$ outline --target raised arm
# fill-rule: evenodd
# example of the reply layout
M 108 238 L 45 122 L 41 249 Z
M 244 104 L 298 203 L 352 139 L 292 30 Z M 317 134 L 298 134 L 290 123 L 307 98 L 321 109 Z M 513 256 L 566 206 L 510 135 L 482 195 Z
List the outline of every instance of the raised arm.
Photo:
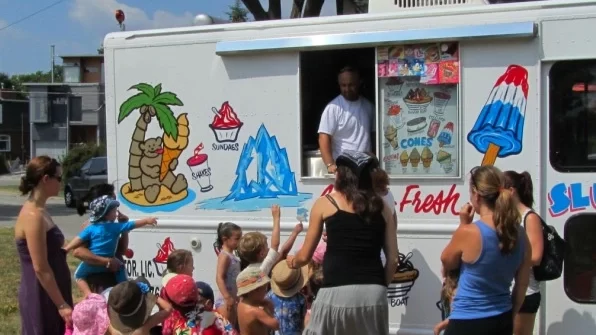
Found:
M 27 215 L 28 224 L 24 225 L 24 232 L 27 245 L 31 258 L 34 271 L 37 278 L 43 288 L 59 311 L 61 315 L 70 315 L 72 308 L 66 301 L 59 289 L 53 271 L 48 262 L 47 253 L 46 227 L 41 213 L 32 213 Z
M 391 283 L 392 280 L 398 265 L 398 257 L 397 234 L 397 226 L 390 208 L 385 205 L 383 211 L 383 216 L 386 222 L 385 227 L 385 240 L 383 249 L 386 256 L 385 272 L 386 280 L 387 284 Z
M 130 224 L 130 222 L 134 222 L 134 229 L 149 225 L 156 225 L 157 223 L 157 218 L 153 217 L 148 217 L 150 218 L 145 218 L 134 221 L 128 221 Z
M 271 244 L 270 248 L 276 251 L 280 250 L 279 249 L 280 241 L 280 219 L 281 213 L 279 205 L 273 205 L 271 208 L 272 217 L 273 221 L 273 227 L 271 240 Z
M 280 255 L 281 255 L 280 259 L 285 259 L 291 250 L 296 240 L 298 235 L 303 231 L 303 225 L 301 221 L 300 223 L 296 224 L 289 237 L 283 245 L 280 251 Z

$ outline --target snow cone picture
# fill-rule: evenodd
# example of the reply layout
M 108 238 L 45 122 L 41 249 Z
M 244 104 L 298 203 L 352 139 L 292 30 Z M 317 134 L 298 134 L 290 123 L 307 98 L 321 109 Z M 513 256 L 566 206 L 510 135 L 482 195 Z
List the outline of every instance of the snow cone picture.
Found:
M 200 187 L 200 192 L 208 192 L 213 189 L 210 178 L 211 174 L 211 169 L 208 163 L 208 155 L 204 153 L 200 153 L 204 147 L 202 143 L 194 149 L 194 155 L 187 160 L 187 163 L 192 173 L 192 179 L 197 181 Z
M 230 105 L 228 101 L 224 102 L 219 110 L 215 107 L 212 108 L 212 111 L 215 115 L 212 122 L 209 126 L 212 130 L 215 136 L 216 142 L 223 143 L 229 142 L 230 143 L 236 142 L 239 132 L 243 125 L 243 123 L 239 120 L 237 115 Z

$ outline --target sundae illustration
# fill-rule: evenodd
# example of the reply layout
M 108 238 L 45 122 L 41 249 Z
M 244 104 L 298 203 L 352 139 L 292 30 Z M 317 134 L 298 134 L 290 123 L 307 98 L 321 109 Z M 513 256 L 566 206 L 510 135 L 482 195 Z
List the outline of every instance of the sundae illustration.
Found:
M 386 91 L 387 96 L 392 96 L 390 97 L 398 96 L 400 95 L 404 82 L 402 78 L 396 77 L 392 77 L 388 79 L 385 85 L 387 92 Z
M 433 93 L 434 107 L 434 113 L 438 116 L 442 116 L 444 113 L 445 108 L 447 105 L 451 97 L 451 95 L 445 92 L 435 92 Z
M 433 138 L 437 136 L 441 122 L 441 121 L 437 119 L 433 119 L 430 124 L 427 132 L 427 136 L 432 139 Z
M 446 145 L 451 145 L 454 130 L 454 126 L 453 122 L 448 122 L 444 127 L 443 129 L 437 138 L 439 142 L 439 146 L 442 147 Z
M 406 297 L 412 288 L 416 280 L 419 276 L 419 270 L 416 269 L 410 260 L 413 255 L 411 252 L 406 255 L 399 253 L 399 263 L 398 267 L 388 288 L 388 298 L 393 299 L 397 299 Z
M 397 129 L 392 125 L 390 125 L 385 128 L 385 132 L 384 133 L 385 137 L 393 149 L 397 149 L 398 148 L 398 144 Z
M 387 113 L 389 120 L 390 123 L 397 129 L 398 129 L 402 128 L 404 124 L 403 119 L 403 115 L 401 106 L 397 104 L 392 104 L 389 108 Z
M 415 147 L 411 152 L 409 158 L 411 164 L 414 169 L 414 171 L 416 171 L 421 158 L 421 156 L 417 149 Z
M 422 149 L 421 157 L 423 165 L 425 172 L 427 172 L 428 173 L 430 169 L 430 165 L 432 162 L 433 156 L 434 156 L 430 149 L 428 147 L 424 147 L 423 151 Z
M 437 154 L 437 161 L 441 166 L 446 173 L 448 173 L 452 172 L 453 168 L 452 155 L 449 153 L 443 150 L 439 150 Z
M 429 105 L 433 99 L 424 88 L 419 87 L 414 89 L 410 89 L 404 99 L 404 101 L 410 113 L 418 114 L 419 113 L 424 113 Z
M 522 151 L 523 133 L 528 91 L 528 72 L 524 67 L 517 65 L 510 65 L 504 74 L 499 77 L 494 86 L 473 127 L 467 136 L 467 140 L 480 152 L 485 154 L 481 165 L 493 165 L 497 157 L 503 158 L 512 155 L 517 155 Z
M 240 130 L 243 124 L 238 118 L 236 113 L 233 110 L 228 101 L 227 101 L 222 104 L 220 109 L 213 107 L 212 111 L 215 115 L 212 122 L 209 126 L 212 130 L 216 138 L 216 142 L 236 142 Z
M 409 161 L 409 156 L 407 151 L 405 150 L 400 154 L 399 158 L 402 168 L 403 173 L 406 173 L 407 171 L 407 165 Z
M 204 153 L 199 153 L 204 149 L 203 142 L 196 147 L 194 151 L 194 155 L 187 160 L 187 163 L 192 173 L 192 179 L 196 180 L 200 187 L 201 192 L 207 192 L 213 189 L 210 178 L 211 174 L 211 169 L 208 163 L 208 155 Z

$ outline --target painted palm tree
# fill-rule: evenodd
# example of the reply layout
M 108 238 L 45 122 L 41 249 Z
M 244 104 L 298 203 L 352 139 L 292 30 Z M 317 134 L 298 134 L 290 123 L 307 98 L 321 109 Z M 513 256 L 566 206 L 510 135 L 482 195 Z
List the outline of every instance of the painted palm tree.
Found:
M 130 115 L 135 110 L 140 109 L 140 115 L 136 123 L 136 127 L 132 135 L 129 153 L 129 169 L 128 174 L 131 192 L 142 190 L 143 186 L 141 182 L 142 173 L 140 167 L 140 163 L 143 153 L 139 145 L 144 142 L 148 124 L 150 123 L 152 117 L 156 117 L 160 128 L 164 131 L 164 143 L 169 139 L 176 142 L 180 136 L 188 137 L 188 132 L 180 135 L 178 125 L 180 117 L 177 121 L 170 106 L 183 106 L 183 104 L 174 92 L 161 92 L 162 88 L 161 84 L 154 86 L 144 83 L 140 83 L 131 87 L 129 90 L 134 89 L 140 92 L 128 99 L 121 104 L 117 122 L 120 123 Z M 160 171 L 160 180 L 164 178 L 169 169 L 170 163 L 179 156 L 181 150 L 175 150 L 168 151 L 168 146 L 164 145 L 163 154 L 163 158 Z M 185 121 L 187 116 L 183 113 L 184 119 Z

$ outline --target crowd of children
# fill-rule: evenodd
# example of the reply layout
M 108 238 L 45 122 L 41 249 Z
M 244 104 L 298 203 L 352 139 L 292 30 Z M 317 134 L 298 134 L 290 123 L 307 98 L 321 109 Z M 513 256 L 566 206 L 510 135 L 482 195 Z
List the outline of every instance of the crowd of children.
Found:
M 231 222 L 219 223 L 215 246 L 218 254 L 215 282 L 220 294 L 216 297 L 212 288 L 207 283 L 193 280 L 194 261 L 192 253 L 188 250 L 179 249 L 172 252 L 167 258 L 167 269 L 162 278 L 162 288 L 158 297 L 151 293 L 149 283 L 144 277 L 128 280 L 123 268 L 115 274 L 117 285 L 100 292 L 94 292 L 85 279 L 90 275 L 109 271 L 108 267 L 102 267 L 82 262 L 75 272 L 75 279 L 85 299 L 74 306 L 72 324 L 67 327 L 66 334 L 106 334 L 223 335 L 290 335 L 301 334 L 309 319 L 310 307 L 322 282 L 322 263 L 325 250 L 325 241 L 321 241 L 310 264 L 300 269 L 291 269 L 284 260 L 288 255 L 303 227 L 301 222 L 296 225 L 287 241 L 280 248 L 280 206 L 274 205 L 271 209 L 273 225 L 271 245 L 265 235 L 259 232 L 250 232 L 243 234 L 241 227 Z M 120 235 L 139 227 L 158 224 L 156 217 L 137 220 L 118 220 L 123 215 L 118 212 L 119 202 L 112 197 L 104 195 L 90 201 L 90 214 L 89 225 L 74 239 L 63 248 L 69 252 L 84 244 L 97 256 L 114 258 Z

